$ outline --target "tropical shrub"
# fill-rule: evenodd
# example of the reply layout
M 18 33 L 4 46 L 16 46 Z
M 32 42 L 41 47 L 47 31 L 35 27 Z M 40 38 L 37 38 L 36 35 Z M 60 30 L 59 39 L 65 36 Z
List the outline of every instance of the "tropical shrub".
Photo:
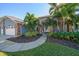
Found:
M 72 41 L 78 43 L 79 43 L 79 32 L 52 32 L 48 33 L 49 38 L 50 36 L 55 38 L 60 39 Z
M 34 14 L 28 13 L 27 13 L 24 19 L 25 30 L 26 28 L 27 30 L 27 32 L 23 34 L 28 37 L 33 37 L 37 36 L 38 32 L 36 32 L 36 28 L 38 23 L 38 21 Z
M 52 32 L 48 32 L 48 36 L 53 36 L 53 33 Z
M 27 32 L 26 31 L 25 36 L 30 37 L 34 37 L 38 35 L 38 32 Z
M 30 32 L 36 31 L 36 26 L 37 28 L 38 21 L 34 14 L 27 13 L 24 19 L 24 23 L 25 27 L 29 33 Z

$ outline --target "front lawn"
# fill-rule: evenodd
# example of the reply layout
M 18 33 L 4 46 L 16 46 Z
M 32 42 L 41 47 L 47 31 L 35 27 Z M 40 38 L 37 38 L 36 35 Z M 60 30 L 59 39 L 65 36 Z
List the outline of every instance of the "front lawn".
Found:
M 53 43 L 45 42 L 47 43 L 45 43 L 39 47 L 26 51 L 14 52 L 5 52 L 7 55 L 12 56 L 73 56 L 71 55 L 75 56 L 79 56 L 79 50 L 78 50 L 71 48 L 61 45 Z

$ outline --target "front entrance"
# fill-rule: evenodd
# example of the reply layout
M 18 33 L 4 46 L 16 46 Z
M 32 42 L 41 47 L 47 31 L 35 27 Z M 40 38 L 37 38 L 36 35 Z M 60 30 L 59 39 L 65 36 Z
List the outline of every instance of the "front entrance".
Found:
M 21 34 L 22 29 L 21 31 L 22 25 L 19 23 L 17 23 L 16 28 L 16 35 L 21 35 L 22 33 Z

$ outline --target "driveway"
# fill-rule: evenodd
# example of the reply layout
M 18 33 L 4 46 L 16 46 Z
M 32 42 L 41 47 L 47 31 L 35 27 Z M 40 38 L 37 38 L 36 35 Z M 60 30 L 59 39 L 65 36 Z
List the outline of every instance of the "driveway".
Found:
M 0 35 L 0 43 L 4 42 L 4 40 L 5 42 L 7 38 L 10 38 L 15 36 L 7 35 Z
M 0 40 L 6 40 L 8 38 L 15 37 L 11 35 L 0 35 Z

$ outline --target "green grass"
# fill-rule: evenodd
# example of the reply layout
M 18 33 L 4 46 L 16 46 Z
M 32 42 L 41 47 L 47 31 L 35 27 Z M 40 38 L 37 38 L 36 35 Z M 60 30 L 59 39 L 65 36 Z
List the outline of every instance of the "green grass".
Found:
M 76 49 L 71 48 L 61 45 L 53 43 L 45 42 L 47 43 L 45 43 L 39 47 L 26 51 L 12 52 L 6 52 L 7 55 L 12 56 L 79 56 L 79 50 L 74 50 Z

